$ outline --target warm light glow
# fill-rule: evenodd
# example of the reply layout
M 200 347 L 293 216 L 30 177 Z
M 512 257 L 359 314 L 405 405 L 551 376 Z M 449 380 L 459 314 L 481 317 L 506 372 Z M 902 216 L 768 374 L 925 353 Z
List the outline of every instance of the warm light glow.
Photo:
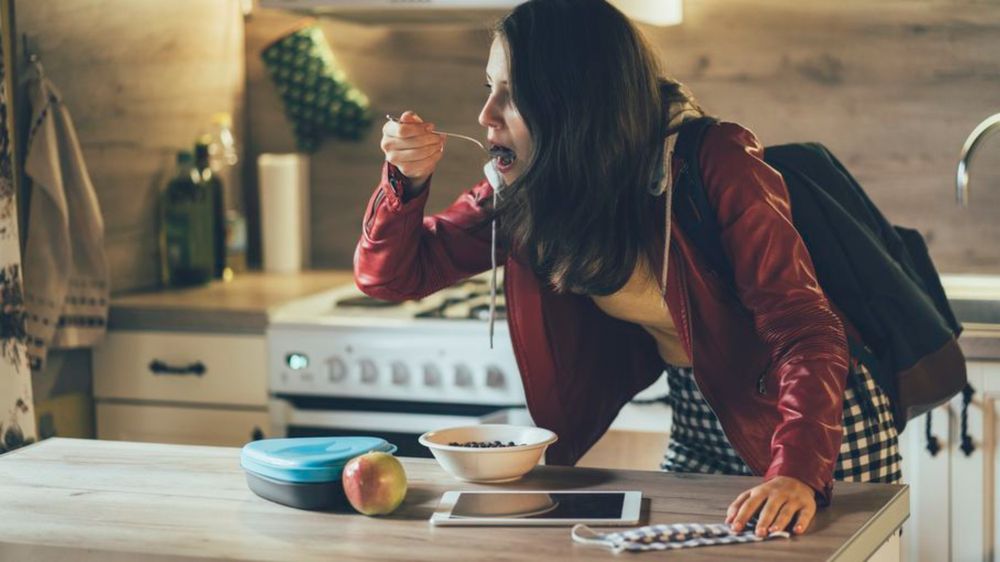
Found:
M 683 18 L 683 5 L 682 0 L 608 0 L 614 5 L 633 20 L 657 26 L 668 26 L 680 24 Z

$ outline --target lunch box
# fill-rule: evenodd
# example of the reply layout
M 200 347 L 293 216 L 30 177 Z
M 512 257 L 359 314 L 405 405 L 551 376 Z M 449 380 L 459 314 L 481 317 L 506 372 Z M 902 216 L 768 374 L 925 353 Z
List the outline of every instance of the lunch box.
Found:
M 241 466 L 245 472 L 249 488 L 260 497 L 285 505 L 301 509 L 318 510 L 345 506 L 346 502 L 341 479 L 343 469 L 347 462 L 356 456 L 375 451 L 390 453 L 396 452 L 396 446 L 380 438 L 373 437 L 351 436 L 266 439 L 252 442 L 244 446 L 241 452 Z

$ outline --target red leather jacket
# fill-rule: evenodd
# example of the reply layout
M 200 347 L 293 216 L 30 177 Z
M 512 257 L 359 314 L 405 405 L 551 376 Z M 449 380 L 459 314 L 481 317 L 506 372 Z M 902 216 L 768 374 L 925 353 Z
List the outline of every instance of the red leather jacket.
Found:
M 755 473 L 769 479 L 779 475 L 795 477 L 815 489 L 821 505 L 830 501 L 832 476 L 842 438 L 842 403 L 849 360 L 843 323 L 818 284 L 810 256 L 793 225 L 787 189 L 780 174 L 763 162 L 763 148 L 751 131 L 733 123 L 719 123 L 706 132 L 699 157 L 705 189 L 717 213 L 723 245 L 734 270 L 735 286 L 710 273 L 685 233 L 672 221 L 666 300 L 686 352 L 692 358 L 697 385 L 719 419 L 733 447 Z M 546 452 L 549 464 L 573 464 L 602 436 L 625 403 L 658 378 L 664 367 L 653 339 L 641 327 L 607 316 L 586 296 L 555 293 L 514 255 L 505 257 L 505 287 L 508 325 L 533 421 L 559 434 L 559 441 Z M 354 262 L 356 285 L 369 296 L 390 300 L 421 297 L 490 268 L 490 185 L 483 180 L 439 214 L 424 217 L 428 188 L 410 202 L 401 200 L 401 184 L 388 181 L 392 170 L 388 164 L 368 207 Z M 650 207 L 663 224 L 663 197 Z M 680 161 L 671 162 L 677 178 Z M 651 271 L 660 271 L 662 264 L 653 262 Z

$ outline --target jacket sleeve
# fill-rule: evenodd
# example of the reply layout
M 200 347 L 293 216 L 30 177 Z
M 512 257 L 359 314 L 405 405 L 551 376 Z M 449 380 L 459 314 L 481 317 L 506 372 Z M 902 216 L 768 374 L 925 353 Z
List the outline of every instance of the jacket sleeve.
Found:
M 354 273 L 356 285 L 366 294 L 375 298 L 393 301 L 420 298 L 463 279 L 489 269 L 491 264 L 492 187 L 484 180 L 459 196 L 457 200 L 441 213 L 424 217 L 424 210 L 430 189 L 429 183 L 420 194 L 411 200 L 404 201 L 403 194 L 407 180 L 393 165 L 384 163 L 381 181 L 370 200 L 364 218 L 361 236 L 354 255 Z M 498 252 L 498 263 L 502 263 L 503 255 Z
M 731 263 L 738 296 L 753 318 L 756 333 L 770 349 L 770 363 L 767 381 L 777 381 L 777 406 L 781 419 L 771 440 L 771 461 L 764 480 L 780 476 L 796 477 L 816 490 L 820 503 L 828 503 L 832 489 L 832 477 L 842 439 L 842 405 L 848 367 L 848 354 L 844 328 L 819 285 L 808 250 L 793 224 L 788 190 L 781 175 L 763 161 L 763 148 L 752 132 L 729 122 L 709 128 L 699 158 L 707 194 L 717 212 L 722 244 Z

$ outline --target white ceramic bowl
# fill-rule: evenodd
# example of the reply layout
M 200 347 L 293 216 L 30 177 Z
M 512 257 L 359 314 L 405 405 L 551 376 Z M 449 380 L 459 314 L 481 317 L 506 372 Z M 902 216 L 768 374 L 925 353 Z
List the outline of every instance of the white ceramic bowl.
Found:
M 430 449 L 442 468 L 457 479 L 473 482 L 495 483 L 517 480 L 537 465 L 547 447 L 558 440 L 556 434 L 546 429 L 536 427 L 495 424 L 484 424 L 431 431 L 420 436 L 419 442 Z M 481 448 L 448 445 L 454 442 L 492 442 L 497 440 L 503 443 L 514 442 L 516 446 Z

